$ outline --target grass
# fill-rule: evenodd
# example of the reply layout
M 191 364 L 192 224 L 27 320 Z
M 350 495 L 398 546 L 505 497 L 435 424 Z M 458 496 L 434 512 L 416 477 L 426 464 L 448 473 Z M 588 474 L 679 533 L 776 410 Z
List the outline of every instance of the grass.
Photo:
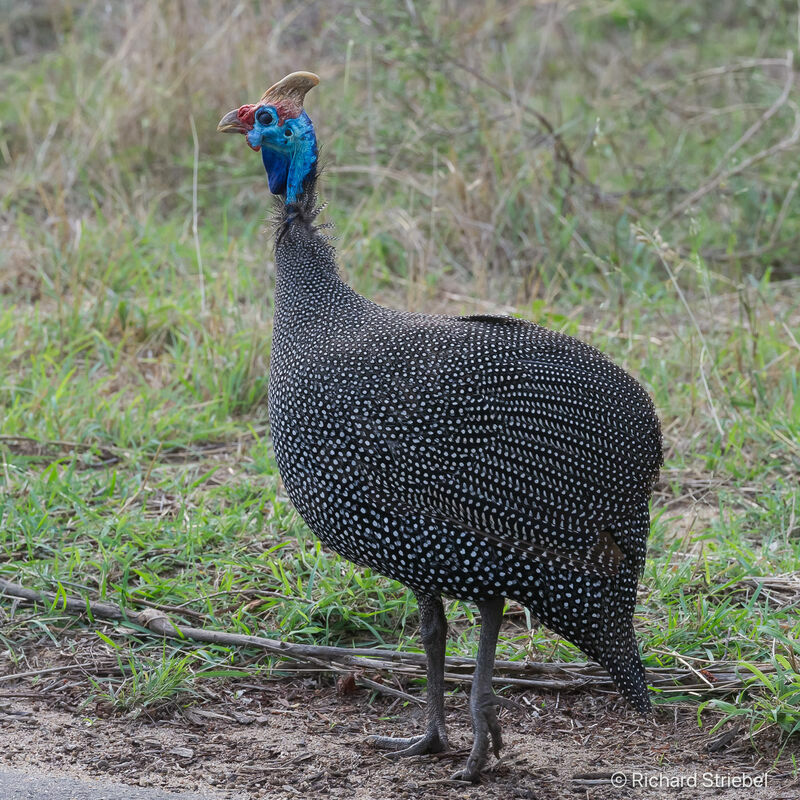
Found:
M 159 710 L 188 702 L 194 694 L 193 685 L 200 676 L 192 670 L 189 663 L 193 660 L 193 654 L 174 655 L 163 652 L 161 659 L 147 662 L 140 658 L 129 657 L 125 665 L 120 658 L 120 670 L 126 677 L 120 684 L 110 683 L 106 689 L 100 681 L 92 680 L 98 697 L 119 712 L 131 711 L 138 714 L 145 710 Z M 106 636 L 104 640 L 111 648 L 118 649 L 119 645 Z
M 360 15 L 274 3 L 216 6 L 213 20 L 156 0 L 118 6 L 17 4 L 1 38 L 0 219 L 4 242 L 0 258 L 0 574 L 26 584 L 134 606 L 138 600 L 186 608 L 186 623 L 321 643 L 417 647 L 414 601 L 402 587 L 322 550 L 285 499 L 270 451 L 265 408 L 273 267 L 264 221 L 271 208 L 258 160 L 237 141 L 213 133 L 219 117 L 292 69 L 313 68 L 324 80 L 308 99 L 328 163 L 323 185 L 344 272 L 358 290 L 388 304 L 455 313 L 507 310 L 589 340 L 639 377 L 653 394 L 665 432 L 666 464 L 654 504 L 653 534 L 637 618 L 646 663 L 652 667 L 737 661 L 751 678 L 745 690 L 724 700 L 685 697 L 712 721 L 743 717 L 753 734 L 798 732 L 800 695 L 798 594 L 769 592 L 763 580 L 800 571 L 800 401 L 800 275 L 795 254 L 800 232 L 796 82 L 786 54 L 796 51 L 796 8 L 783 2 L 657 5 L 650 0 L 556 4 L 464 4 L 454 16 L 446 4 L 374 4 Z M 121 626 L 99 630 L 95 646 L 118 662 L 118 674 L 93 689 L 119 709 L 142 708 L 175 696 L 188 703 L 203 679 L 240 666 L 246 655 L 218 647 L 175 646 L 172 651 Z M 45 635 L 63 645 L 77 629 L 58 610 L 30 615 L 3 605 L 1 635 L 12 659 L 23 662 Z M 545 631 L 510 625 L 498 653 L 505 658 L 576 659 L 579 651 Z M 471 607 L 452 602 L 450 653 L 473 653 L 477 647 Z

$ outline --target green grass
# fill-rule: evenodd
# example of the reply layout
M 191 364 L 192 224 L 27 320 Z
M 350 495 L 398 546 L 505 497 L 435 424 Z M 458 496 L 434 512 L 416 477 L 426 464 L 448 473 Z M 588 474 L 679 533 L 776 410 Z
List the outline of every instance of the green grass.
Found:
M 786 52 L 796 47 L 796 8 L 785 2 L 657 5 L 651 0 L 582 3 L 575 7 L 469 3 L 455 16 L 442 4 L 373 4 L 367 14 L 293 12 L 279 3 L 220 7 L 214 20 L 183 14 L 172 4 L 154 0 L 95 13 L 61 7 L 39 16 L 21 3 L 0 38 L 0 185 L 0 436 L 0 574 L 28 585 L 136 607 L 136 599 L 186 608 L 185 623 L 309 642 L 417 647 L 415 602 L 400 585 L 350 565 L 319 547 L 287 502 L 271 455 L 265 409 L 273 268 L 267 222 L 271 207 L 259 160 L 237 140 L 214 133 L 219 117 L 292 69 L 315 69 L 324 80 L 307 98 L 328 166 L 322 185 L 344 272 L 357 289 L 387 304 L 456 313 L 508 310 L 589 340 L 639 377 L 653 394 L 665 432 L 666 464 L 654 504 L 653 538 L 636 620 L 648 666 L 707 666 L 735 660 L 751 678 L 743 691 L 709 701 L 714 721 L 743 715 L 752 731 L 798 731 L 800 631 L 796 596 L 768 594 L 758 580 L 800 571 L 800 272 L 795 254 L 800 232 L 795 122 L 797 87 L 786 84 Z M 220 647 L 157 643 L 119 625 L 96 640 L 120 668 L 93 690 L 119 709 L 150 707 L 176 697 L 187 703 L 200 679 L 239 667 L 246 655 Z M 0 636 L 18 659 L 46 634 L 63 644 L 76 630 L 58 609 L 34 616 L 2 606 Z M 576 648 L 523 621 L 509 627 L 498 653 L 505 658 L 578 659 Z M 450 653 L 474 653 L 477 643 L 470 606 L 452 603 Z M 556 147 L 539 114 L 560 137 Z M 705 709 L 703 696 L 682 698 Z
M 190 701 L 194 694 L 193 685 L 200 675 L 190 669 L 190 663 L 195 659 L 192 653 L 176 655 L 169 653 L 165 650 L 160 658 L 147 661 L 129 656 L 126 664 L 120 658 L 119 665 L 125 679 L 118 683 L 109 682 L 108 688 L 104 688 L 103 682 L 95 680 L 91 681 L 100 700 L 108 703 L 117 711 L 139 713 L 144 710 L 156 711 Z M 102 639 L 111 647 L 117 649 L 120 647 L 108 637 Z

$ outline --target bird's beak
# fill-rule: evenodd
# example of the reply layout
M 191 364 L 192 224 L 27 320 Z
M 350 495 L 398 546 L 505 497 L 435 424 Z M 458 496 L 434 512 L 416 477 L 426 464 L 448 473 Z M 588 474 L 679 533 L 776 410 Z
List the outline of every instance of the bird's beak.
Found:
M 218 124 L 217 132 L 238 133 L 246 134 L 248 132 L 248 128 L 243 124 L 238 115 L 240 109 L 233 109 L 222 118 Z

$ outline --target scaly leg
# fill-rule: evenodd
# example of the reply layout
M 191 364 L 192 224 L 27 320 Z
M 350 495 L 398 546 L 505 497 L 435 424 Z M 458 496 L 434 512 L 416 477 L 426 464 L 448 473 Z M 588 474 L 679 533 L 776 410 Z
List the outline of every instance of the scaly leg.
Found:
M 499 703 L 492 689 L 492 678 L 497 640 L 502 620 L 504 604 L 504 598 L 495 598 L 478 605 L 481 615 L 481 632 L 478 652 L 470 697 L 470 705 L 474 736 L 473 747 L 464 768 L 454 775 L 453 779 L 476 782 L 487 760 L 490 735 L 493 752 L 498 758 L 502 744 L 501 731 L 495 710 Z
M 421 638 L 427 657 L 427 730 L 423 735 L 412 737 L 393 737 L 375 736 L 369 737 L 368 741 L 378 748 L 390 751 L 391 757 L 401 757 L 442 752 L 448 749 L 448 745 L 445 728 L 444 705 L 444 665 L 447 625 L 440 596 L 417 594 L 420 617 Z

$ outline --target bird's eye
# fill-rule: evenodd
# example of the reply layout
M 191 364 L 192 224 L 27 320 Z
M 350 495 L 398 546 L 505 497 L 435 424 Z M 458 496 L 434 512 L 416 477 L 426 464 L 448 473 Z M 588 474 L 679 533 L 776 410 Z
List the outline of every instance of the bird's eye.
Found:
M 256 115 L 257 121 L 262 125 L 267 126 L 273 124 L 274 120 L 273 114 L 270 109 L 266 108 L 262 108 L 258 110 Z

